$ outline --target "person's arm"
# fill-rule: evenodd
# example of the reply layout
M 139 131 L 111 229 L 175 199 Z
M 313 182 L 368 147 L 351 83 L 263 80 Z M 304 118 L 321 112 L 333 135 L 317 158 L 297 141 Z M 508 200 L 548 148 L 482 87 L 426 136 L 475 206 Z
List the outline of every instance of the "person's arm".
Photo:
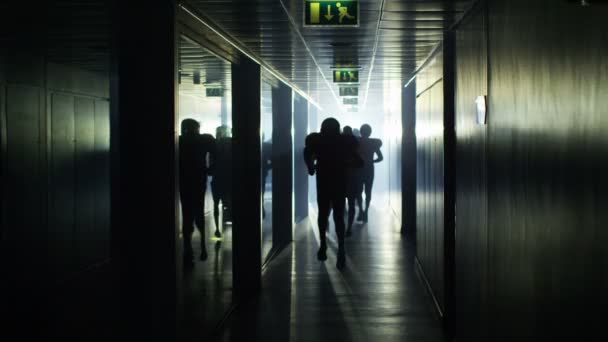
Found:
M 312 146 L 312 141 L 310 140 L 314 139 L 309 135 L 306 139 L 305 147 L 303 152 L 304 156 L 304 159 L 307 166 L 309 175 L 314 175 L 315 171 L 315 163 L 314 165 L 315 158 Z
M 208 175 L 213 175 L 215 170 L 216 163 L 217 157 L 217 150 L 216 139 L 209 135 L 203 135 L 203 145 L 206 145 L 207 155 L 206 161 L 207 171 Z
M 383 161 L 383 155 L 380 149 L 381 143 L 382 145 L 381 140 L 378 144 L 377 149 L 375 151 L 376 155 L 377 153 L 378 158 L 377 158 L 372 162 L 377 163 Z
M 352 151 L 352 155 L 350 159 L 352 164 L 351 163 L 351 167 L 358 168 L 362 168 L 364 165 L 364 161 L 360 154 L 359 149 L 359 143 L 354 139 L 353 138 L 351 153 Z

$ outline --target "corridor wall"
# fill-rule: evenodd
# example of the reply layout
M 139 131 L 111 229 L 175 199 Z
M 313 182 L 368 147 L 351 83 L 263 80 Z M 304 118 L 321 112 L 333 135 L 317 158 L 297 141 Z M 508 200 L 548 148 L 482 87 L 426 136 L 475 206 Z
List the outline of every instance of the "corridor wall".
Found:
M 607 336 L 599 310 L 607 305 L 608 270 L 606 192 L 608 137 L 608 38 L 605 27 L 608 6 L 591 2 L 591 6 L 581 6 L 579 2 L 555 1 L 491 0 L 458 28 L 456 85 L 457 154 L 456 299 L 458 312 L 457 341 L 526 341 L 562 338 L 598 340 Z M 488 120 L 486 125 L 476 124 L 475 97 L 488 94 Z
M 113 306 L 110 247 L 110 3 L 106 1 L 68 2 L 48 0 L 25 8 L 21 3 L 5 2 L 0 3 L 0 42 L 0 133 L 1 141 L 0 276 L 0 313 L 3 318 L 0 340 L 26 340 L 30 337 L 45 340 L 98 339 L 109 340 Z
M 1 243 L 2 267 L 6 274 L 5 286 L 16 287 L 19 291 L 11 295 L 12 299 L 32 303 L 30 307 L 20 304 L 24 308 L 45 316 L 50 315 L 49 322 L 50 329 L 54 329 L 53 321 L 60 321 L 62 315 L 87 303 L 86 289 L 109 287 L 110 230 L 109 153 L 109 79 L 105 75 L 51 62 L 43 57 L 33 55 L 3 56 L 3 71 L 0 77 L 0 105 L 2 117 L 2 235 Z M 42 303 L 48 303 L 49 313 L 38 313 Z
M 446 302 L 445 294 L 444 233 L 444 153 L 444 85 L 443 52 L 440 49 L 416 77 L 416 125 L 415 129 L 416 139 L 416 186 L 417 190 L 416 201 L 416 249 L 417 259 L 435 299 L 439 310 L 445 312 Z

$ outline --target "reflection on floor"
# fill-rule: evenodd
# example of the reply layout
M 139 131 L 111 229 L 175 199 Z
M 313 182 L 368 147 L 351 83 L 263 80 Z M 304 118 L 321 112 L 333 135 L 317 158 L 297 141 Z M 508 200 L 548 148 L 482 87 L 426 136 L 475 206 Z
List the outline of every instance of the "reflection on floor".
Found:
M 222 341 L 397 341 L 443 341 L 440 322 L 434 315 L 431 303 L 414 271 L 413 248 L 400 236 L 388 210 L 371 209 L 369 224 L 356 224 L 353 228 L 353 236 L 347 240 L 347 268 L 340 273 L 335 266 L 337 248 L 335 234 L 332 226 L 330 233 L 328 260 L 324 262 L 317 261 L 318 236 L 315 231 L 316 224 L 308 220 L 297 227 L 295 242 L 272 261 L 264 273 L 263 292 L 258 299 L 238 308 L 231 318 L 221 338 Z
M 215 238 L 213 234 L 215 230 L 212 213 L 210 211 L 206 216 L 206 234 L 208 261 L 199 261 L 201 236 L 196 231 L 193 240 L 194 256 L 196 256 L 194 266 L 184 268 L 184 275 L 182 287 L 183 291 L 183 301 L 182 326 L 180 330 L 183 335 L 183 340 L 199 341 L 204 340 L 223 318 L 228 310 L 232 302 L 232 229 L 231 224 L 224 224 L 221 239 Z
M 267 191 L 264 198 L 264 209 L 265 215 L 263 216 L 262 227 L 262 263 L 264 263 L 268 258 L 272 248 L 272 196 L 267 194 L 272 192 Z

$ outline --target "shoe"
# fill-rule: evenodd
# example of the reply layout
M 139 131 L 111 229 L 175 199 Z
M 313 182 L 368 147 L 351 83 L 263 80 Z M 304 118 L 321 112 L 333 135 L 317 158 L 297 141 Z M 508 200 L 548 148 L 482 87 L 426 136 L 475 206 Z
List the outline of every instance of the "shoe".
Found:
M 365 223 L 369 222 L 368 221 L 368 212 L 366 211 L 363 215 L 363 220 L 361 220 Z
M 222 236 L 221 232 L 218 230 L 216 230 L 214 235 L 215 235 L 216 238 L 221 238 Z
M 346 234 L 345 235 L 346 237 L 350 237 L 352 236 L 352 232 L 351 229 L 347 229 L 349 230 L 346 230 Z
M 194 264 L 193 259 L 193 255 L 191 254 L 185 253 L 183 256 L 183 261 L 184 265 L 188 266 L 192 266 Z
M 208 257 L 207 253 L 206 251 L 202 251 L 200 257 L 200 261 L 206 261 Z
M 357 216 L 357 221 L 363 221 L 364 219 L 363 212 L 361 211 L 360 210 Z
M 319 261 L 323 261 L 327 260 L 326 249 L 328 248 L 324 247 L 320 247 L 317 253 L 317 257 Z
M 345 254 L 343 251 L 339 251 L 338 254 L 336 265 L 337 268 L 339 269 L 343 269 L 345 266 Z

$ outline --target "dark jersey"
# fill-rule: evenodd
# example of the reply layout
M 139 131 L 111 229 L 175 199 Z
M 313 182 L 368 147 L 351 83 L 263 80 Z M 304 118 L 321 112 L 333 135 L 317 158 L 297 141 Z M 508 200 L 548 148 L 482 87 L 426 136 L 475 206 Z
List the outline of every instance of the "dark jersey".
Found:
M 304 151 L 304 157 L 309 169 L 314 169 L 317 175 L 317 185 L 319 190 L 328 191 L 337 194 L 345 194 L 347 186 L 347 172 L 350 167 L 360 165 L 360 158 L 356 152 L 357 148 L 357 141 L 353 136 L 335 135 L 323 135 L 319 133 L 313 133 L 306 137 L 306 143 Z
M 179 137 L 179 165 L 180 187 L 180 192 L 193 191 L 200 191 L 205 187 L 208 170 L 207 165 L 207 157 L 215 153 L 215 139 L 210 134 L 203 134 L 201 135 L 183 135 Z
M 221 138 L 216 140 L 216 148 L 211 161 L 213 170 L 212 186 L 221 192 L 229 191 L 232 179 L 232 138 Z
M 359 139 L 359 152 L 363 161 L 364 165 L 364 169 L 373 169 L 374 159 L 374 153 L 379 150 L 382 145 L 382 141 L 380 139 L 368 138 L 363 138 L 363 137 Z

